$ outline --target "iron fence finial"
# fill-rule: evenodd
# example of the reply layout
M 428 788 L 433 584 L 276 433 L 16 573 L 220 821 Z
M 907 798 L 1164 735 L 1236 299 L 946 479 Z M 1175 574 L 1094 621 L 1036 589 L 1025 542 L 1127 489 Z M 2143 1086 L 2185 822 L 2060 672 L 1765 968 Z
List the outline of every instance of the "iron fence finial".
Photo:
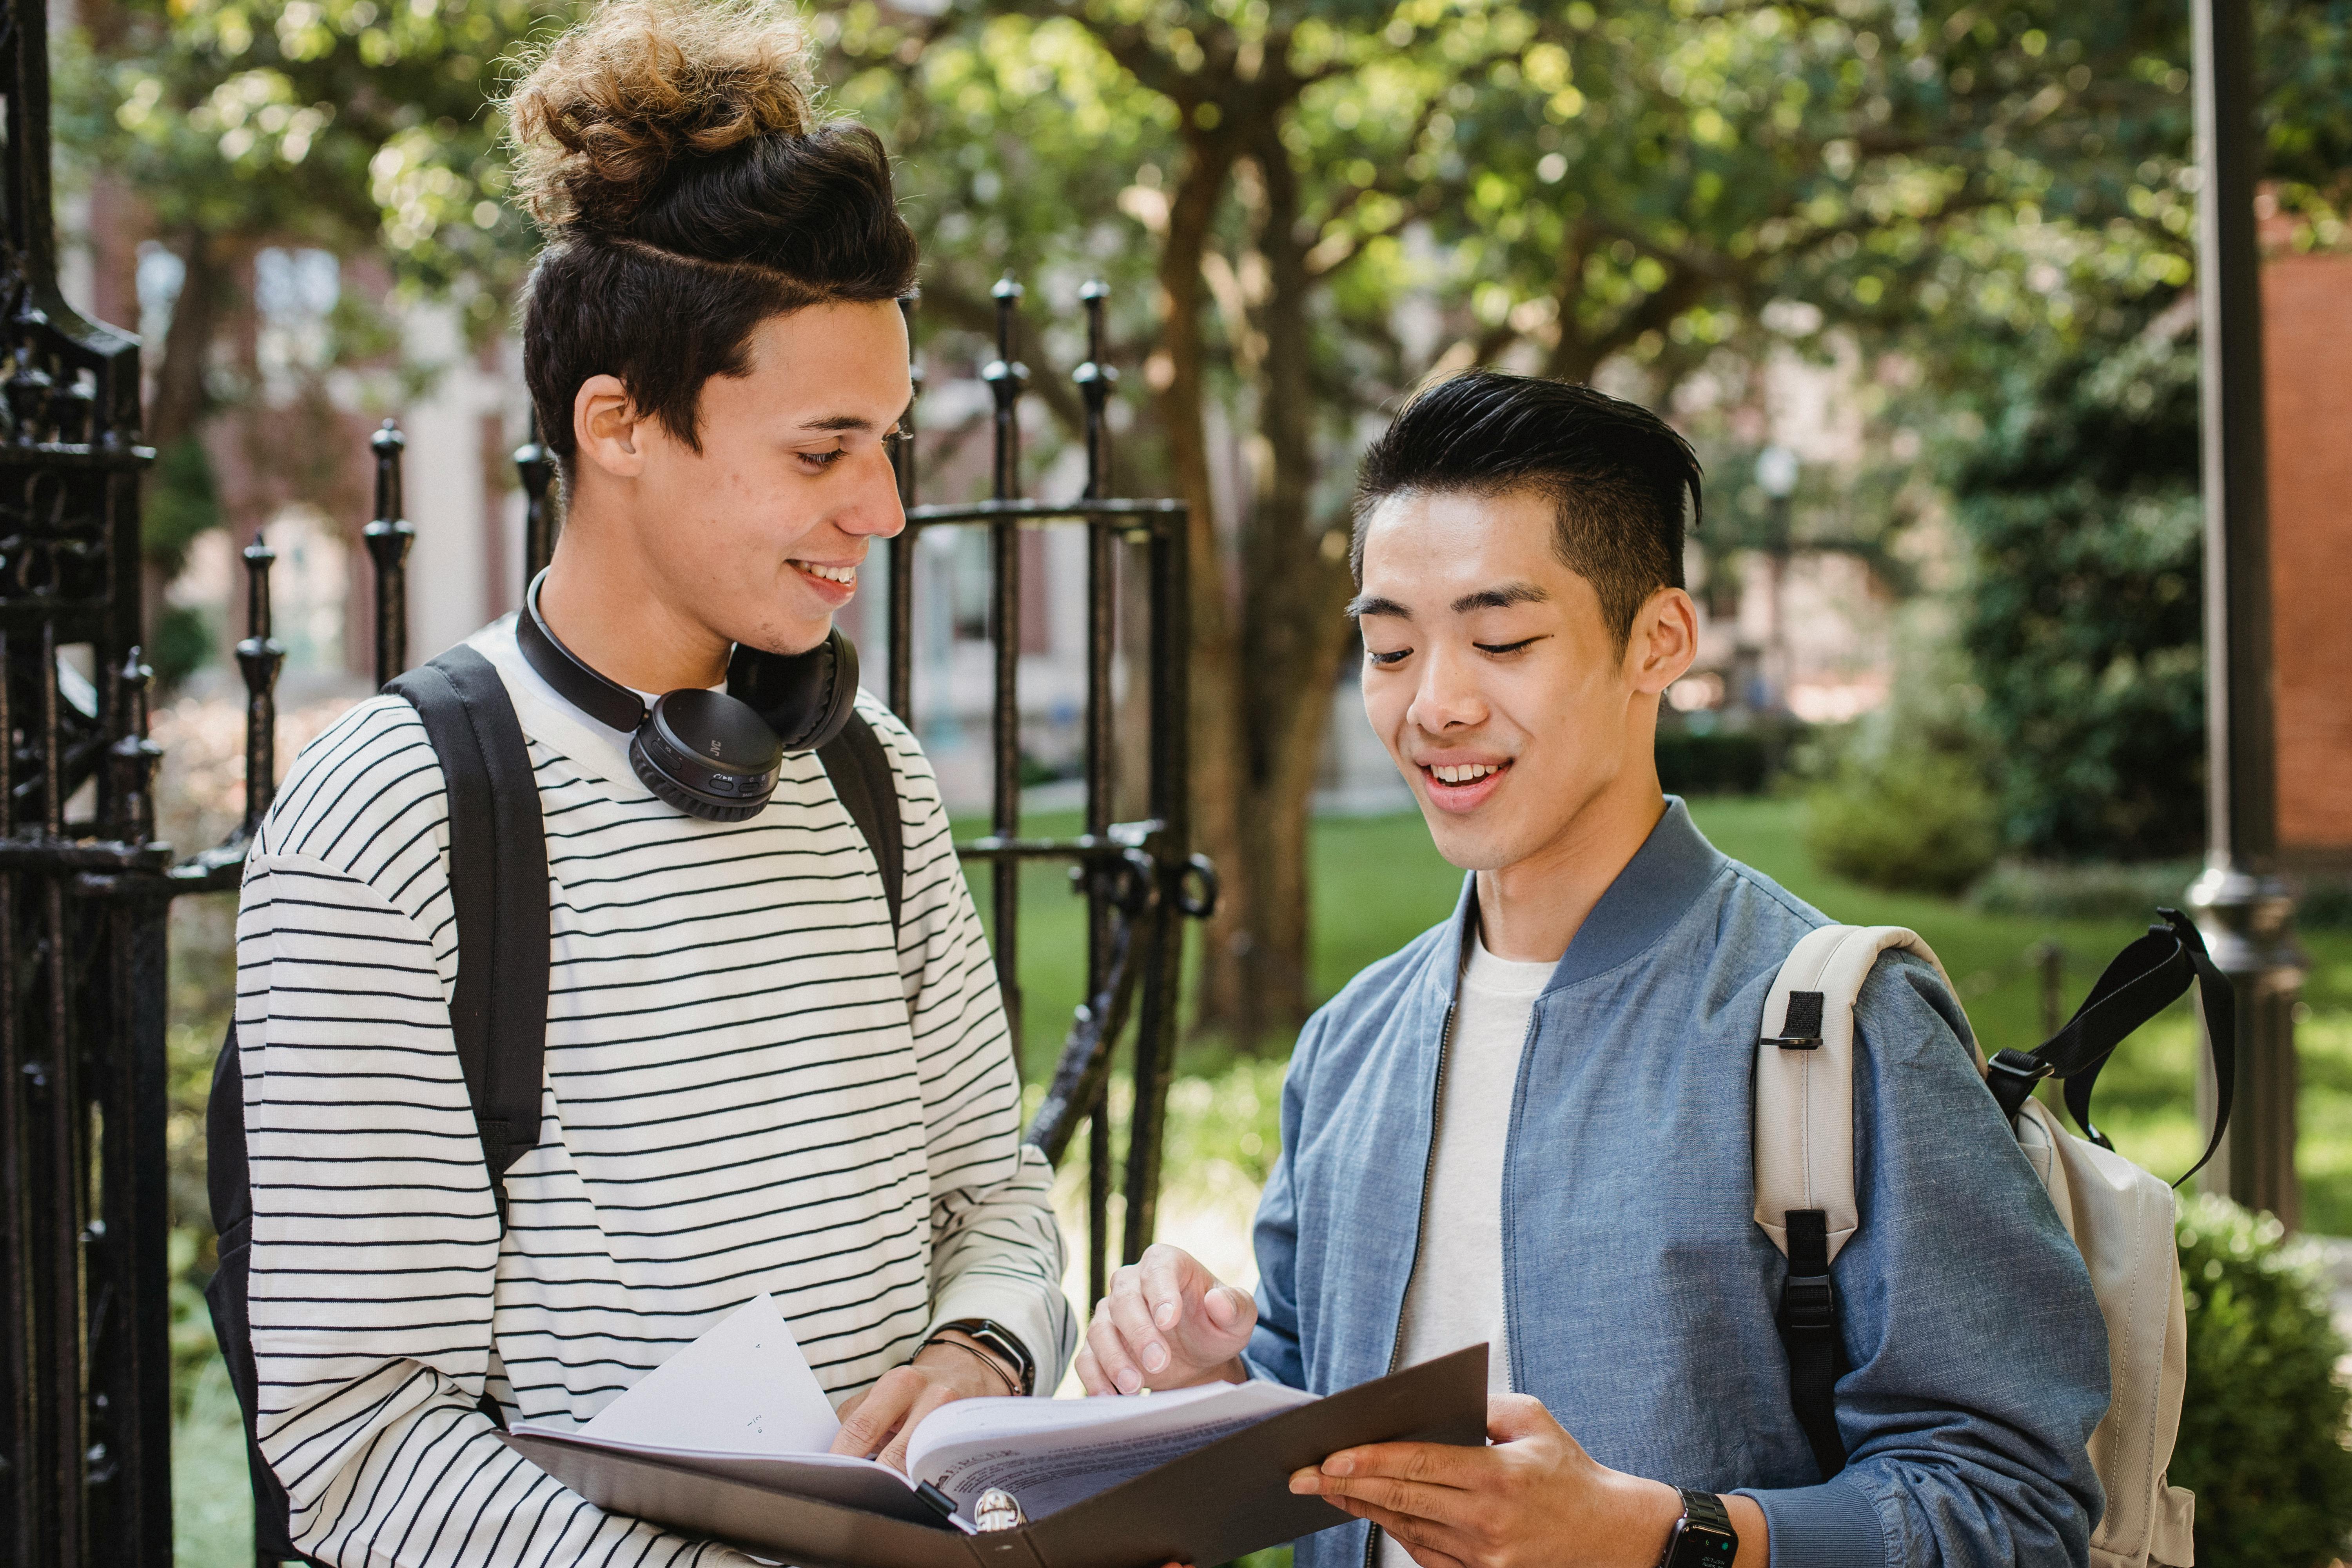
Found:
M 247 636 L 234 649 L 247 690 L 245 808 L 239 838 L 251 841 L 274 799 L 275 784 L 275 686 L 285 655 L 285 647 L 272 637 L 274 614 L 270 593 L 270 572 L 277 557 L 257 528 L 252 543 L 241 552 L 247 575 Z
M 380 690 L 406 668 L 407 639 L 404 564 L 415 532 L 402 515 L 402 455 L 406 442 L 394 418 L 387 417 L 370 439 L 376 464 L 375 492 L 376 517 L 362 531 L 375 570 L 375 681 Z

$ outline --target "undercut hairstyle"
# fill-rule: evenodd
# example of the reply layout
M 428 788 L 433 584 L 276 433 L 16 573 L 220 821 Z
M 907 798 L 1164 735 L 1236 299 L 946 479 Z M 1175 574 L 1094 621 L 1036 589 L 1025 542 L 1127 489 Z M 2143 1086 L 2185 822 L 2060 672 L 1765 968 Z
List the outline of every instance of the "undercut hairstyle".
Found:
M 588 19 L 556 39 L 507 98 L 519 195 L 548 242 L 530 271 L 523 310 L 523 367 L 544 442 L 569 475 L 576 454 L 572 408 L 580 385 L 600 373 L 619 378 L 636 408 L 698 453 L 698 401 L 709 378 L 749 374 L 751 334 L 767 319 L 819 304 L 893 300 L 914 287 L 918 244 L 895 205 L 887 153 L 868 129 L 816 114 L 807 66 L 808 40 L 795 12 L 779 0 L 607 0 Z
M 1374 508 L 1390 498 L 1420 492 L 1495 496 L 1523 489 L 1541 494 L 1555 509 L 1553 548 L 1561 563 L 1593 584 L 1605 624 L 1622 650 L 1642 605 L 1661 587 L 1684 587 L 1685 498 L 1694 529 L 1701 517 L 1701 466 L 1687 442 L 1654 412 L 1581 384 L 1480 369 L 1440 380 L 1417 393 L 1366 453 L 1360 464 L 1349 564 L 1360 588 L 1366 525 Z

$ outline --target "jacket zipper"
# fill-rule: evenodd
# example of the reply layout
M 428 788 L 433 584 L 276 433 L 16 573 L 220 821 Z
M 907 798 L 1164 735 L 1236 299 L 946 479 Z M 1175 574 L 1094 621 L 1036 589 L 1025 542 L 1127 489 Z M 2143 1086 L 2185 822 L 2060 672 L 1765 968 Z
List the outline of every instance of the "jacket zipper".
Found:
M 1435 1078 L 1431 1104 L 1431 1130 L 1416 1225 L 1415 1241 L 1385 1375 L 1395 1373 L 1402 1354 L 1403 1306 L 1409 1300 L 1411 1282 L 1417 1270 L 1423 1241 L 1437 1147 L 1439 1125 L 1453 1027 L 1458 1007 L 1460 981 L 1457 975 L 1454 996 L 1449 1004 L 1442 1027 Z M 1363 1568 L 1375 1568 L 1379 1543 L 1384 1531 L 1373 1525 L 1368 1532 Z

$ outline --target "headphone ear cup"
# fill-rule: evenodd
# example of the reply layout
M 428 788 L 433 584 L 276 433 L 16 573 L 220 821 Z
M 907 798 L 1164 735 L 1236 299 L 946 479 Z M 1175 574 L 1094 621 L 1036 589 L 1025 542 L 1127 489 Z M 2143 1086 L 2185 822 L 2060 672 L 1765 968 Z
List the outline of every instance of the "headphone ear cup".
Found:
M 817 647 L 799 655 L 777 655 L 739 646 L 730 666 L 729 693 L 751 705 L 777 733 L 784 752 L 813 752 L 832 740 L 845 727 L 854 710 L 858 688 L 859 662 L 855 645 L 837 626 Z
M 635 775 L 656 798 L 688 815 L 708 821 L 730 823 L 746 820 L 761 812 L 769 802 L 767 794 L 751 802 L 720 801 L 687 789 L 661 771 L 646 752 L 641 732 L 632 737 L 627 754 Z

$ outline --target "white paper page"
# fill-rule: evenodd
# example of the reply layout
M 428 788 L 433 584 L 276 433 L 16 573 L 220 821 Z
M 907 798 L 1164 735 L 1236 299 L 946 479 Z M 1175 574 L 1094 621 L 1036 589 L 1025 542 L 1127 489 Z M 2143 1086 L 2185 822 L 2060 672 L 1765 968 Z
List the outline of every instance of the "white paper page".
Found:
M 998 1487 L 1012 1493 L 1033 1522 L 1215 1440 L 1315 1399 L 1310 1394 L 1274 1383 L 1255 1381 L 1136 1396 L 1106 1395 L 1078 1400 L 977 1399 L 958 1402 L 936 1412 L 919 1427 L 910 1445 L 908 1472 L 946 1491 L 968 1518 L 981 1491 Z
M 645 1447 L 765 1456 L 823 1454 L 840 1430 L 833 1407 L 770 1296 L 757 1296 L 640 1380 L 579 1430 L 583 1436 Z

